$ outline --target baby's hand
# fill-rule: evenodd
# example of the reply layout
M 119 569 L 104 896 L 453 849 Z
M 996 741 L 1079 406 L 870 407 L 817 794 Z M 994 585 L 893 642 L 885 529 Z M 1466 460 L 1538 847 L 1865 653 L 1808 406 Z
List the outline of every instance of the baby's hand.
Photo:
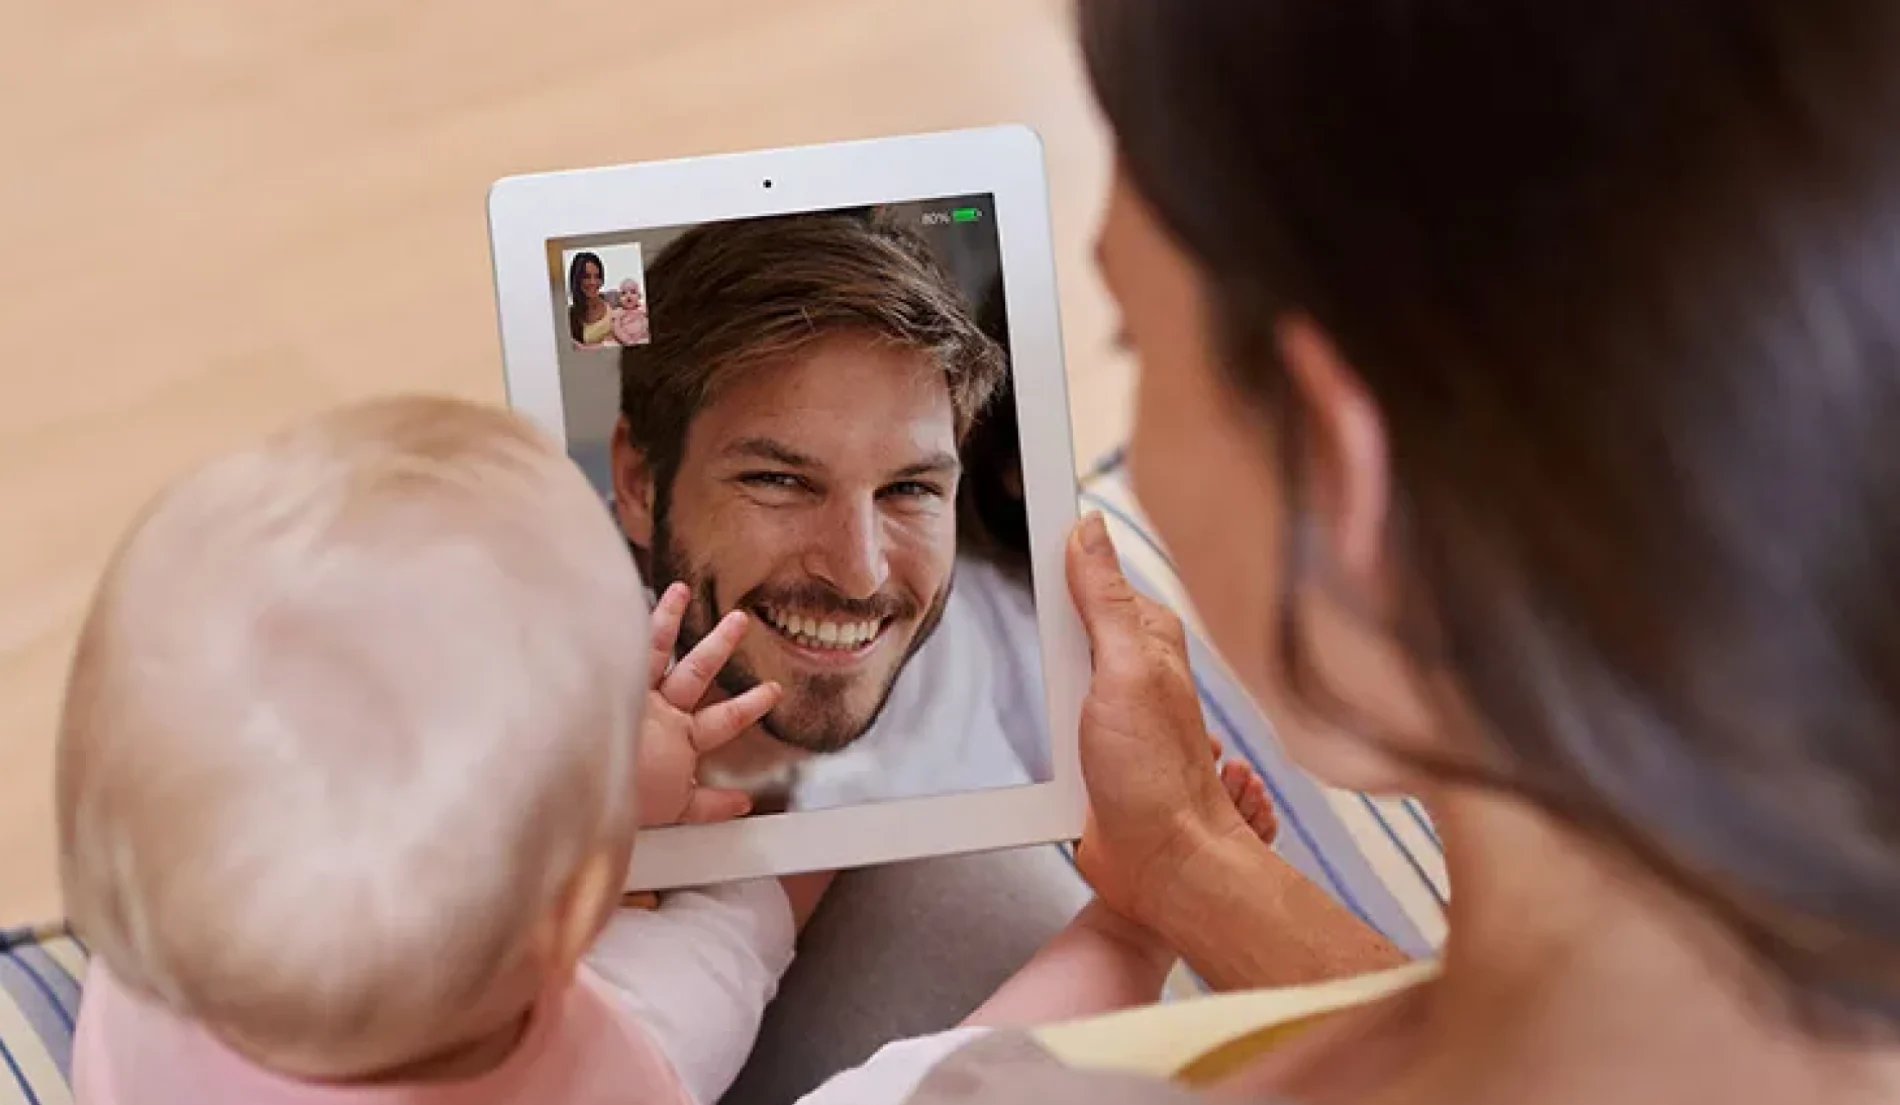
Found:
M 673 654 L 691 592 L 683 583 L 674 583 L 661 598 L 653 614 L 650 691 L 639 734 L 638 772 L 639 824 L 644 827 L 724 821 L 742 816 L 750 810 L 750 798 L 742 791 L 701 788 L 696 777 L 699 759 L 732 741 L 771 711 L 782 694 L 777 683 L 762 684 L 739 696 L 698 709 L 700 702 L 745 635 L 749 618 L 741 611 L 730 613 L 689 654 L 674 665 Z

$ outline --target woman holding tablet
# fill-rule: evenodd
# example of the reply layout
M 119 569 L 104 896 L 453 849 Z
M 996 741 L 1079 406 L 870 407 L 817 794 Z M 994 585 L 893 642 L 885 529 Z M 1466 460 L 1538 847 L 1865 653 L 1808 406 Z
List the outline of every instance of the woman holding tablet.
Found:
M 602 293 L 605 280 L 604 266 L 598 254 L 583 251 L 574 255 L 569 268 L 569 288 L 570 302 L 568 317 L 571 340 L 579 347 L 596 347 L 607 343 L 614 338 L 614 312 Z
M 1877 0 L 1609 0 L 1582 6 L 1515 0 L 1452 4 L 1228 0 L 1084 0 L 1082 41 L 1120 153 L 1100 256 L 1143 370 L 1133 451 L 1134 479 L 1217 643 L 1264 700 L 1282 711 L 1290 750 L 1335 785 L 1428 797 L 1457 887 L 1444 963 L 1326 990 L 1273 990 L 1381 956 L 1376 945 L 1318 938 L 1289 911 L 1310 893 L 1216 799 L 1177 629 L 1121 579 L 1099 528 L 1085 522 L 1071 551 L 1072 582 L 1097 658 L 1082 746 L 1097 822 L 1082 861 L 1107 903 L 1158 933 L 1221 989 L 1268 988 L 1247 999 L 1185 1002 L 1099 1023 L 980 1038 L 925 1075 L 916 1102 L 1145 1104 L 1213 1095 L 1294 1103 L 1900 1103 L 1900 476 L 1891 440 L 1900 402 L 1900 7 Z

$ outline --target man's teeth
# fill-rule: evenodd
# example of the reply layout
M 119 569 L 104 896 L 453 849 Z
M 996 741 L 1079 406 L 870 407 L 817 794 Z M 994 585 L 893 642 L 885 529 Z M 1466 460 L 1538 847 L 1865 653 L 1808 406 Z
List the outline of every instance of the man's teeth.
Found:
M 808 647 L 850 650 L 861 647 L 877 636 L 882 623 L 876 620 L 858 621 L 830 621 L 770 609 L 767 613 L 768 620 L 781 632 Z

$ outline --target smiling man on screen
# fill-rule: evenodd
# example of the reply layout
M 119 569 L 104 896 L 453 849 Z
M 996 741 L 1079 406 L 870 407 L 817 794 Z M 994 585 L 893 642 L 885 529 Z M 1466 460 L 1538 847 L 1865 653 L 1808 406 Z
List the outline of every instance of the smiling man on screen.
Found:
M 729 695 L 769 680 L 784 686 L 783 701 L 725 767 L 753 775 L 769 809 L 772 789 L 800 808 L 1030 782 L 1043 729 L 1032 605 L 1026 592 L 980 560 L 958 557 L 959 447 L 1007 372 L 1003 351 L 974 322 L 962 296 L 918 238 L 875 217 L 836 213 L 699 226 L 670 245 L 648 272 L 652 343 L 621 353 L 621 419 L 613 445 L 614 507 L 653 587 L 684 580 L 693 592 L 680 646 L 688 649 L 732 609 L 746 610 L 754 627 L 718 682 Z

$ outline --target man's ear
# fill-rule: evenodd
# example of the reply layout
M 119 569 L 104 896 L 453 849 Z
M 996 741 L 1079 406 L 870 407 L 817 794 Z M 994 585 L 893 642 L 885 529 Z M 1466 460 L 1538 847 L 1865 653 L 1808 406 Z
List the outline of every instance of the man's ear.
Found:
M 611 443 L 611 458 L 614 504 L 623 531 L 631 543 L 641 549 L 651 549 L 655 525 L 654 520 L 655 490 L 652 469 L 645 456 L 630 440 L 628 424 L 624 416 L 617 423 Z
M 1313 521 L 1321 527 L 1332 566 L 1356 587 L 1377 592 L 1391 495 L 1388 467 L 1389 446 L 1380 410 L 1358 377 L 1324 333 L 1310 319 L 1292 319 L 1280 326 L 1280 350 L 1308 421 L 1308 472 L 1303 476 L 1311 482 Z

